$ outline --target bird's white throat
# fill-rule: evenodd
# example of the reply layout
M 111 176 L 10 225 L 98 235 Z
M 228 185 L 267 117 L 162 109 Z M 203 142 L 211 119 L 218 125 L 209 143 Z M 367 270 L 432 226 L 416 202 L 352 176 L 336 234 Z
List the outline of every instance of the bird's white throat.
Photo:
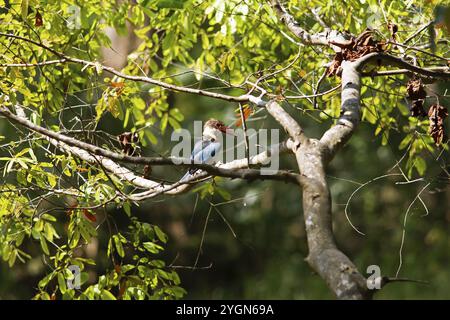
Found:
M 219 140 L 219 138 L 221 135 L 221 131 L 218 130 L 218 129 L 207 126 L 207 127 L 204 128 L 203 133 L 203 137 L 209 139 Z

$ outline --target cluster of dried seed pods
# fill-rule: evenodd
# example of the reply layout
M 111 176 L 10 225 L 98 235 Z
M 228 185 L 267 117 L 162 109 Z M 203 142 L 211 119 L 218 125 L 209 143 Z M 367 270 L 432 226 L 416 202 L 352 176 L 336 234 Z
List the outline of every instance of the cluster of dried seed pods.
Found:
M 436 145 L 440 145 L 445 138 L 444 120 L 448 115 L 447 108 L 441 105 L 437 104 L 433 105 L 429 108 L 428 113 L 425 111 L 424 106 L 425 99 L 427 94 L 421 78 L 413 77 L 408 81 L 407 86 L 407 91 L 408 97 L 412 102 L 410 106 L 411 116 L 416 117 L 423 117 L 428 116 L 430 122 L 429 129 L 429 133 L 433 139 Z

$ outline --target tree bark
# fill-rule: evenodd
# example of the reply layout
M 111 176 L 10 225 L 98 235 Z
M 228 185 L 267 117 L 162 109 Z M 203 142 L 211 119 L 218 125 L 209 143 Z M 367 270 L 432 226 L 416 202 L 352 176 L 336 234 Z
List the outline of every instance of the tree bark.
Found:
M 320 140 L 307 138 L 299 124 L 277 102 L 272 101 L 267 104 L 266 109 L 280 124 L 287 132 L 293 141 L 291 148 L 296 157 L 300 175 L 299 184 L 302 188 L 303 204 L 303 211 L 309 251 L 306 261 L 319 276 L 323 278 L 338 299 L 366 299 L 371 298 L 371 291 L 367 288 L 366 280 L 347 256 L 337 247 L 332 228 L 332 206 L 330 193 L 325 174 L 325 167 L 335 154 L 345 143 L 349 139 L 359 122 L 359 113 L 360 76 L 353 64 L 347 64 L 344 69 L 342 83 L 342 109 L 341 116 L 337 124 L 328 130 Z
M 303 177 L 302 189 L 303 203 L 303 211 L 309 251 L 306 261 L 326 282 L 329 287 L 334 293 L 338 299 L 365 299 L 369 297 L 365 279 L 346 255 L 338 249 L 334 237 L 332 227 L 332 203 L 329 188 L 325 176 L 324 160 L 321 143 L 317 140 L 311 138 L 306 144 L 302 144 L 295 152 L 296 157 L 300 172 Z

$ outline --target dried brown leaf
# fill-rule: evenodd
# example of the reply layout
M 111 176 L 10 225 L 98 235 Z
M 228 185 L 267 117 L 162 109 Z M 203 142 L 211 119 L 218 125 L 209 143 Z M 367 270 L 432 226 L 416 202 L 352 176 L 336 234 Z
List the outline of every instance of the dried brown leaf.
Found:
M 436 145 L 440 145 L 445 138 L 444 120 L 448 115 L 448 111 L 446 107 L 436 104 L 429 108 L 428 114 L 430 122 L 429 129 L 429 133 L 432 137 L 436 144 Z

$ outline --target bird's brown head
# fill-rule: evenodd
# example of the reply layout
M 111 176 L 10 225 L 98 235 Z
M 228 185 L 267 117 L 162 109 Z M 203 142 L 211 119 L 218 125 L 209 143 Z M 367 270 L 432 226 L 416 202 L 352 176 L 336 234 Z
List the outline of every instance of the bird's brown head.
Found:
M 216 119 L 212 118 L 211 118 L 204 124 L 204 128 L 208 128 L 215 129 L 227 134 L 233 134 L 233 130 L 222 122 Z

